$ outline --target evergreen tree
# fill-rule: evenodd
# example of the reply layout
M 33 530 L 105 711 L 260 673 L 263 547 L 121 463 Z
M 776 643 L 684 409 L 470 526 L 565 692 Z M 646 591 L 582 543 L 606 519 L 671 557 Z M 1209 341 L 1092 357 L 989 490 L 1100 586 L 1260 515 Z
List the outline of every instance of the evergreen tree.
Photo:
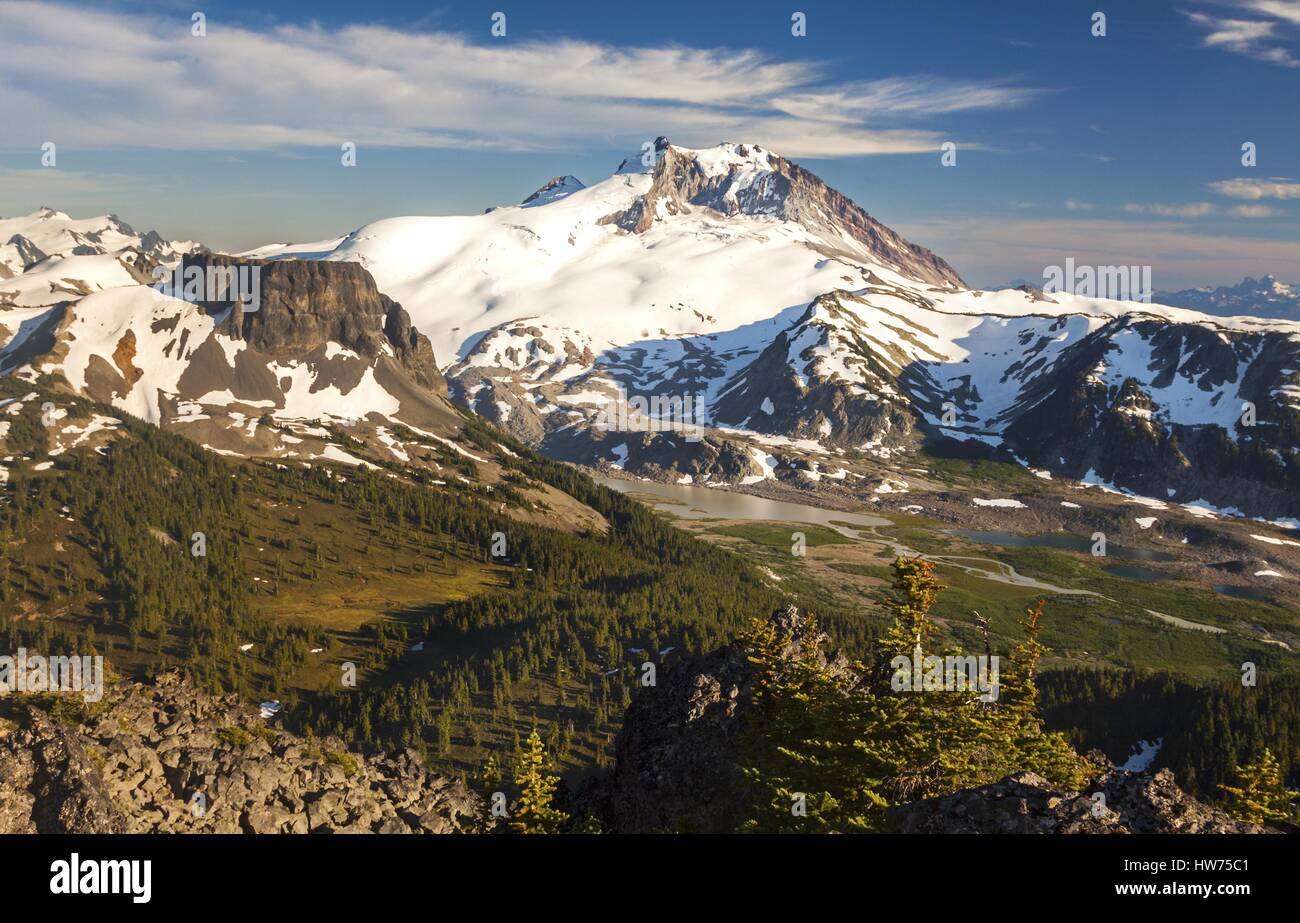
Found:
M 900 558 L 895 564 L 894 623 L 881 639 L 871 663 L 837 669 L 820 648 L 824 637 L 811 616 L 799 638 L 785 635 L 771 622 L 755 621 L 743 639 L 755 670 L 754 698 L 757 714 L 744 733 L 742 775 L 748 785 L 753 807 L 741 827 L 753 831 L 867 831 L 881 829 L 884 807 L 991 782 L 1016 771 L 1032 770 L 1063 786 L 1078 787 L 1092 769 L 1059 734 L 1044 732 L 1037 714 L 1036 672 L 1044 648 L 1038 640 L 1043 604 L 1030 611 L 1025 622 L 1026 639 L 1011 656 L 1006 701 L 999 701 L 1002 686 L 972 687 L 965 672 L 948 672 L 948 661 L 928 649 L 935 630 L 928 613 L 940 590 L 930 561 Z M 923 676 L 919 689 L 913 679 Z
M 535 728 L 530 734 L 522 751 L 517 755 L 514 781 L 520 790 L 520 796 L 511 825 L 512 829 L 519 833 L 530 834 L 551 834 L 560 832 L 561 826 L 569 819 L 567 814 L 553 807 L 554 796 L 559 777 L 548 774 L 549 765 L 540 735 Z
M 1294 814 L 1294 803 L 1300 793 L 1285 787 L 1278 761 L 1268 747 L 1258 759 L 1236 769 L 1237 786 L 1222 785 L 1222 790 L 1232 797 L 1228 809 L 1237 819 L 1247 823 L 1258 824 L 1289 820 Z

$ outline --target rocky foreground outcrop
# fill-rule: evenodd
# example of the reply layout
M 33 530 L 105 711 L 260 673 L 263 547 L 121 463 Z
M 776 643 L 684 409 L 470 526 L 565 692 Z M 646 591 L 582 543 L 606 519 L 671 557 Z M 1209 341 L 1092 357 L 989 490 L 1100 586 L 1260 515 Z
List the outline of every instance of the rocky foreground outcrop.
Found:
M 174 672 L 149 683 L 123 683 L 111 688 L 96 715 L 75 725 L 31 704 L 0 700 L 7 718 L 0 718 L 0 833 L 297 832 L 447 833 L 480 831 L 481 802 L 461 783 L 425 770 L 413 750 L 381 758 L 355 755 L 335 739 L 304 739 L 275 727 L 235 696 L 216 697 L 199 692 Z M 753 705 L 755 672 L 742 645 L 734 644 L 660 668 L 657 686 L 641 690 L 627 712 L 616 745 L 616 767 L 565 801 L 574 817 L 596 817 L 608 833 L 730 832 L 743 808 L 739 772 L 741 735 Z M 1137 774 L 1111 768 L 1081 791 L 1063 791 L 1030 771 L 994 783 L 888 809 L 885 828 L 896 833 L 1267 833 L 1179 790 L 1169 770 Z M 772 616 L 779 628 L 793 638 L 781 655 L 793 660 L 811 643 L 821 664 L 851 681 L 857 678 L 844 656 L 828 652 L 826 635 L 809 636 L 807 620 L 792 606 Z
M 0 833 L 311 832 L 453 833 L 473 829 L 479 800 L 458 781 L 425 771 L 413 750 L 378 759 L 350 753 L 336 739 L 307 740 L 269 725 L 254 707 L 240 703 L 236 696 L 215 697 L 197 691 L 177 674 L 169 672 L 152 684 L 124 683 L 110 689 L 104 701 L 112 703 L 75 728 L 32 705 L 17 705 L 0 725 Z
M 1083 792 L 1064 792 L 1033 772 L 1020 773 L 989 785 L 889 809 L 887 813 L 888 830 L 899 833 L 1264 833 L 1264 828 L 1239 822 L 1223 810 L 1201 803 L 1178 787 L 1170 770 L 1164 768 L 1153 773 L 1136 773 L 1115 769 L 1103 775 Z

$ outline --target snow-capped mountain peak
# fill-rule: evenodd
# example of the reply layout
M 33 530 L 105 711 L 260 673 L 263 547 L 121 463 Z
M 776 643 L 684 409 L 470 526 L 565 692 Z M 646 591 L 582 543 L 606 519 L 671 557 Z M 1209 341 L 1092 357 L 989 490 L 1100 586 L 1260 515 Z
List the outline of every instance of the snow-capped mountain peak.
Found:
M 64 212 L 44 207 L 31 214 L 9 218 L 0 218 L 0 240 L 8 242 L 15 236 L 20 236 L 49 256 L 62 256 L 116 253 L 128 248 L 149 249 L 146 241 L 163 241 L 153 230 L 140 235 L 114 214 L 109 214 L 76 220 Z M 164 242 L 168 249 L 178 254 L 192 251 L 199 246 L 191 241 Z
M 584 184 L 570 174 L 553 178 L 521 202 L 522 207 L 534 207 L 552 203 L 584 188 Z
M 729 143 L 698 149 L 679 147 L 660 137 L 604 180 L 587 185 L 565 178 L 549 182 L 524 204 L 464 217 L 400 217 L 373 222 L 340 239 L 291 247 L 265 246 L 245 255 L 272 258 L 316 258 L 358 261 L 374 275 L 381 289 L 406 306 L 445 363 L 465 358 L 488 330 L 527 319 L 539 329 L 579 330 L 597 337 L 597 349 L 651 338 L 713 334 L 764 320 L 836 288 L 862 286 L 871 278 L 952 290 L 963 286 L 957 273 L 928 250 L 908 242 L 812 174 L 758 144 Z
M 0 281 L 13 280 L 0 287 L 0 304 L 39 306 L 66 300 L 69 294 L 83 295 L 95 290 L 143 282 L 152 267 L 160 263 L 170 263 L 203 247 L 192 241 L 166 241 L 153 230 L 139 234 L 114 214 L 76 219 L 63 212 L 45 206 L 32 214 L 0 219 Z
M 963 451 L 1005 451 L 1076 479 L 1092 472 L 1115 484 L 1293 516 L 1300 396 L 1300 325 L 1246 317 L 1214 318 L 1195 310 L 1021 289 L 971 291 L 947 262 L 894 232 L 808 171 L 760 145 L 734 142 L 689 149 L 660 138 L 591 186 L 555 179 L 525 204 L 460 218 L 386 218 L 329 243 L 257 250 L 262 257 L 358 261 L 372 273 L 380 290 L 405 305 L 442 360 L 452 396 L 522 438 L 573 461 L 603 460 L 630 470 L 748 483 L 771 476 L 771 466 L 754 467 L 754 452 L 775 439 L 805 451 L 878 455 L 940 438 L 969 444 Z M 599 422 L 609 406 L 634 396 L 690 398 L 717 441 L 707 447 L 652 435 L 610 440 Z M 1249 456 L 1250 478 L 1210 476 Z M 1244 404 L 1255 407 L 1258 427 L 1239 424 Z
M 907 241 L 807 170 L 758 145 L 726 142 L 707 149 L 681 148 L 660 137 L 656 142 L 652 185 L 629 209 L 611 218 L 621 229 L 643 234 L 655 222 L 700 209 L 726 217 L 743 216 L 784 220 L 812 234 L 827 256 L 843 255 L 894 270 L 915 280 L 943 287 L 966 287 L 955 271 L 930 251 Z
M 614 176 L 630 174 L 647 174 L 653 172 L 662 154 L 670 144 L 664 136 L 659 136 L 654 141 L 643 144 L 641 151 L 621 160 L 614 172 Z

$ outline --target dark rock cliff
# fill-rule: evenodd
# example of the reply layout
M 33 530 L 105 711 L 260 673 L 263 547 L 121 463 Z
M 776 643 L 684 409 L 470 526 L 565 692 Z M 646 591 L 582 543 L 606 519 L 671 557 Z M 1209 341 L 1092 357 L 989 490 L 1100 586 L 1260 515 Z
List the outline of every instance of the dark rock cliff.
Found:
M 414 328 L 405 309 L 379 291 L 371 274 L 358 263 L 338 261 L 250 260 L 221 255 L 205 254 L 185 259 L 184 267 L 257 267 L 260 303 L 257 311 L 246 311 L 232 298 L 200 302 L 212 313 L 230 312 L 223 324 L 224 333 L 271 357 L 295 357 L 304 355 L 331 341 L 373 360 L 390 348 L 397 362 L 422 386 L 446 396 L 446 383 L 438 368 L 429 339 Z

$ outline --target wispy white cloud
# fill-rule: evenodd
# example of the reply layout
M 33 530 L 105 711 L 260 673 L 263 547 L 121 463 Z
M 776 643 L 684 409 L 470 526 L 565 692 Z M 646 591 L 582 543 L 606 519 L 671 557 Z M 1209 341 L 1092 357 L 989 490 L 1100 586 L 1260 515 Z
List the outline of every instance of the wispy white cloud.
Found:
M 1229 209 L 1229 214 L 1235 217 L 1252 218 L 1259 218 L 1280 217 L 1286 214 L 1282 209 L 1266 205 L 1238 205 Z
M 725 139 L 755 141 L 792 156 L 821 157 L 936 151 L 946 137 L 922 122 L 949 113 L 1024 105 L 1036 91 L 999 82 L 956 81 L 921 75 L 842 85 L 831 83 L 817 61 L 775 59 L 753 49 L 615 46 L 579 40 L 471 39 L 448 32 L 402 32 L 370 24 L 339 28 L 283 26 L 259 32 L 235 27 L 210 14 L 206 37 L 191 37 L 189 17 L 148 16 L 21 1 L 0 3 L 0 110 L 6 114 L 5 147 L 30 148 L 47 139 L 82 147 L 253 150 L 299 145 L 429 147 L 510 150 L 560 149 L 662 133 L 683 144 L 712 144 Z
M 1240 6 L 1257 13 L 1269 16 L 1295 24 L 1300 25 L 1300 0 L 1239 0 Z
M 793 116 L 816 119 L 834 119 L 847 123 L 889 115 L 928 115 L 970 110 L 1013 107 L 1025 104 L 1039 94 L 1037 90 L 998 84 L 983 85 L 959 83 L 936 77 L 898 77 L 774 97 L 772 106 Z
M 1207 31 L 1201 42 L 1206 47 L 1220 48 L 1255 59 L 1291 68 L 1300 67 L 1300 60 L 1283 43 L 1285 38 L 1277 33 L 1278 22 L 1274 20 L 1250 20 L 1226 17 L 1198 12 L 1185 12 L 1186 17 Z M 1256 0 L 1242 5 L 1250 11 L 1289 20 L 1293 11 L 1300 15 L 1300 6 L 1287 0 Z
M 1215 192 L 1226 197 L 1246 200 L 1275 199 L 1289 199 L 1300 198 L 1300 181 L 1279 177 L 1266 178 L 1268 179 L 1235 178 L 1213 182 L 1207 185 Z
M 1169 219 L 1195 219 L 1220 214 L 1220 207 L 1211 202 L 1165 203 L 1125 203 L 1118 206 L 1097 204 L 1068 198 L 1063 205 L 1070 212 L 1119 211 L 1134 215 L 1143 215 Z M 1235 217 L 1253 218 L 1280 217 L 1287 213 L 1279 209 L 1264 205 L 1242 205 L 1229 208 L 1223 213 Z M 1235 198 L 1258 198 L 1263 196 L 1251 194 L 1258 191 L 1252 188 L 1240 190 Z M 1229 183 L 1248 181 L 1223 181 Z M 1214 188 L 1222 184 L 1210 184 Z

